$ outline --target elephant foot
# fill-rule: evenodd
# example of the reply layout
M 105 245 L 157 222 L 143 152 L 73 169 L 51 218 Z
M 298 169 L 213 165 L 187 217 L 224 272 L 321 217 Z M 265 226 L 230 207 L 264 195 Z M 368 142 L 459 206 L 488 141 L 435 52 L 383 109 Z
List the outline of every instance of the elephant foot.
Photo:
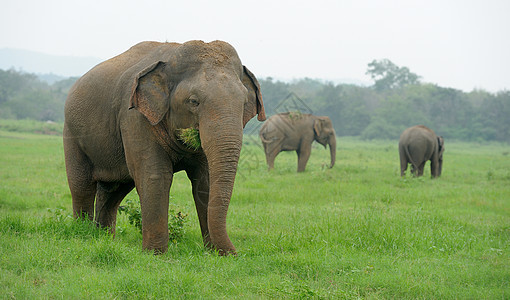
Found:
M 237 254 L 236 250 L 233 246 L 232 244 L 232 247 L 227 247 L 226 249 L 217 247 L 213 245 L 210 241 L 210 239 L 207 243 L 204 239 L 204 245 L 206 249 L 216 252 L 219 256 L 227 256 L 231 255 L 233 256 L 237 256 Z
M 227 256 L 231 255 L 233 256 L 237 256 L 236 248 L 224 250 L 226 249 L 220 249 L 216 247 L 211 244 L 204 245 L 206 246 L 204 247 L 208 250 L 216 252 L 219 256 Z
M 155 234 L 151 231 L 145 230 L 143 233 L 142 242 L 144 250 L 154 251 L 154 255 L 158 255 L 167 252 L 168 248 L 168 244 L 169 238 L 168 231 Z
M 237 256 L 237 253 L 235 248 L 231 248 L 233 249 L 224 250 L 226 249 L 215 249 L 216 252 L 217 250 L 218 255 L 223 256 L 227 256 L 231 255 L 233 256 Z

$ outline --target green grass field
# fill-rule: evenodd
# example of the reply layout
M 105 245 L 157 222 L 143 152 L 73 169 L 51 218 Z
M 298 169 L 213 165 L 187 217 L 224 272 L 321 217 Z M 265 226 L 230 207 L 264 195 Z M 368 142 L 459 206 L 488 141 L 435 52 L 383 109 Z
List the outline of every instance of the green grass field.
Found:
M 237 257 L 219 257 L 203 248 L 189 182 L 184 173 L 176 173 L 170 196 L 171 208 L 188 214 L 183 240 L 172 242 L 166 255 L 155 256 L 143 251 L 141 234 L 123 215 L 119 216 L 115 239 L 85 222 L 72 220 L 71 198 L 66 181 L 61 137 L 0 131 L 0 299 L 62 298 L 67 299 L 139 299 L 188 298 L 194 299 L 271 298 L 393 299 L 398 298 L 449 299 L 510 299 L 510 146 L 499 144 L 478 144 L 445 141 L 443 176 L 432 181 L 428 163 L 425 177 L 400 179 L 397 141 L 363 141 L 352 138 L 338 138 L 337 163 L 333 169 L 326 169 L 330 152 L 315 145 L 306 172 L 297 174 L 296 153 L 282 153 L 277 157 L 274 171 L 267 172 L 262 150 L 253 137 L 246 137 L 227 221 L 230 236 L 239 253 Z M 127 198 L 138 199 L 133 191 Z

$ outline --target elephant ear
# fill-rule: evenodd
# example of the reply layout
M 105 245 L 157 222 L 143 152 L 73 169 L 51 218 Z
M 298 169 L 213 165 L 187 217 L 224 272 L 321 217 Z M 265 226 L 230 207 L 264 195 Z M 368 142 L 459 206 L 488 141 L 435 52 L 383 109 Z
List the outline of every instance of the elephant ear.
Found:
M 169 108 L 169 97 L 170 93 L 167 81 L 167 77 L 163 70 L 165 66 L 165 62 L 158 61 L 148 66 L 136 75 L 132 89 L 129 109 L 135 108 L 144 115 L 151 124 L 151 125 L 155 125 L 159 123 L 167 112 Z
M 252 118 L 257 114 L 258 115 L 257 119 L 260 121 L 264 121 L 266 119 L 264 107 L 262 97 L 260 90 L 260 86 L 254 74 L 247 68 L 243 65 L 243 72 L 242 83 L 247 89 L 249 93 L 248 98 L 248 102 L 245 104 L 243 118 L 243 126 Z
M 320 136 L 321 133 L 323 129 L 324 125 L 324 124 L 326 120 L 325 118 L 320 117 L 314 120 L 314 126 L 313 126 L 316 136 Z

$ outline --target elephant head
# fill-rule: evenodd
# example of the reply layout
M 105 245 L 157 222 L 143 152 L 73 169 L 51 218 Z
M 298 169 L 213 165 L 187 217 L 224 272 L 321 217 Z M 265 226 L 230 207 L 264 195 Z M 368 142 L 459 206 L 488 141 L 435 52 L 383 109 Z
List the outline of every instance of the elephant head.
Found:
M 315 136 L 315 140 L 326 148 L 326 145 L 329 145 L 331 158 L 330 169 L 334 166 L 336 158 L 336 134 L 331 121 L 329 117 L 325 116 L 320 116 L 322 117 L 317 117 L 314 121 L 313 127 Z
M 192 41 L 178 46 L 175 50 L 153 62 L 136 76 L 132 91 L 130 108 L 134 108 L 144 115 L 151 125 L 162 128 L 160 132 L 167 132 L 169 136 L 160 138 L 166 145 L 167 149 L 171 149 L 180 143 L 179 130 L 191 128 L 199 131 L 201 148 L 207 160 L 209 189 L 209 193 L 207 209 L 207 223 L 208 235 L 203 238 L 222 254 L 235 253 L 235 249 L 227 235 L 226 226 L 226 218 L 235 178 L 242 142 L 243 126 L 258 113 L 258 120 L 266 120 L 259 84 L 255 77 L 241 62 L 234 48 L 225 42 L 217 41 L 208 44 L 198 41 Z M 186 146 L 181 144 L 180 149 Z

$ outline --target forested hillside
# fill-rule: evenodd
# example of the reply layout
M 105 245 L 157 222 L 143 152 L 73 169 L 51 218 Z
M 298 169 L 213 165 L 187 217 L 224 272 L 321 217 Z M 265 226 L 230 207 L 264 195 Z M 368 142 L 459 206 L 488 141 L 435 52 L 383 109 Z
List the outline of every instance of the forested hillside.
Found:
M 374 61 L 368 67 L 367 74 L 371 75 L 375 82 L 373 86 L 366 87 L 346 84 L 336 84 L 308 78 L 287 82 L 278 81 L 271 78 L 259 78 L 267 115 L 292 110 L 329 116 L 332 120 L 338 136 L 360 136 L 367 139 L 397 139 L 403 130 L 411 125 L 424 124 L 446 138 L 471 141 L 495 141 L 510 142 L 510 91 L 491 93 L 481 90 L 475 90 L 468 93 L 458 90 L 420 82 L 420 77 L 403 67 L 399 67 L 387 60 Z M 50 85 L 38 79 L 35 75 L 23 73 L 13 70 L 0 70 L 0 119 L 32 119 L 36 120 L 62 122 L 64 102 L 68 91 L 77 78 L 70 78 Z M 252 120 L 245 130 L 250 133 L 255 133 L 260 125 Z
M 56 82 L 50 85 L 40 79 L 35 75 L 16 71 L 11 69 L 6 71 L 0 69 L 0 119 L 30 119 L 42 121 L 47 121 L 62 122 L 64 119 L 63 113 L 64 105 L 68 90 L 76 80 L 76 78 L 71 78 Z

